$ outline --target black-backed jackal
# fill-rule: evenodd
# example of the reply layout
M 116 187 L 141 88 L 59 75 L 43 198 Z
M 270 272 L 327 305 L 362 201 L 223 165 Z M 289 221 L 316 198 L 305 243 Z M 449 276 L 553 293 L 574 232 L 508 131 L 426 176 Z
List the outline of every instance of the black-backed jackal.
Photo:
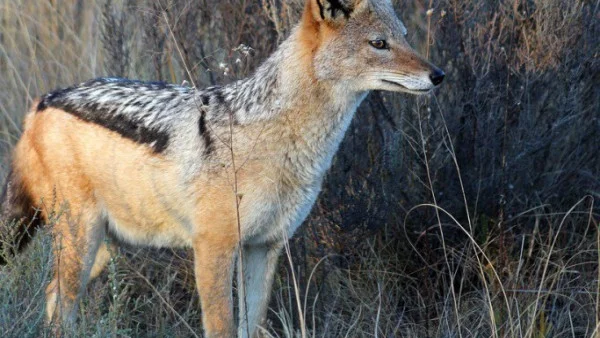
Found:
M 205 335 L 209 337 L 231 337 L 236 334 L 232 306 L 232 279 L 238 248 L 242 246 L 244 288 L 246 295 L 241 294 L 237 334 L 242 337 L 254 336 L 265 315 L 275 266 L 283 244 L 304 220 L 318 195 L 323 178 L 357 108 L 371 89 L 425 94 L 443 81 L 444 73 L 416 54 L 405 41 L 406 29 L 395 14 L 389 0 L 307 0 L 302 18 L 288 39 L 249 78 L 221 87 L 213 87 L 203 90 L 182 86 L 107 78 L 97 79 L 44 95 L 26 117 L 23 134 L 15 149 L 3 205 L 5 216 L 30 219 L 37 208 L 44 222 L 55 207 L 65 210 L 52 229 L 55 243 L 53 280 L 47 288 L 47 320 L 73 321 L 79 297 L 88 282 L 102 271 L 110 256 L 109 234 L 122 242 L 159 247 L 193 247 L 196 279 L 201 302 Z M 28 230 L 23 225 L 18 229 L 7 229 L 14 233 Z

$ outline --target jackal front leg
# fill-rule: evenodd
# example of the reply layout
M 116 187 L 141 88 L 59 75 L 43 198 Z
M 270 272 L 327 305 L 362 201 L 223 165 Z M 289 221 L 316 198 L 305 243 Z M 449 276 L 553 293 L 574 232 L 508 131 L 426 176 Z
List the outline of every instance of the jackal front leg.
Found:
M 235 336 L 232 303 L 232 275 L 235 258 L 237 239 L 233 240 L 230 236 L 203 235 L 196 238 L 193 245 L 194 250 L 195 270 L 196 281 L 201 303 L 203 325 L 206 338 L 226 338 Z
M 243 245 L 242 259 L 242 266 L 243 270 L 238 269 L 238 287 L 239 311 L 238 338 L 251 338 L 258 337 L 259 327 L 263 325 L 270 297 L 274 274 L 277 267 L 277 263 L 282 247 L 282 243 L 277 243 L 273 244 Z

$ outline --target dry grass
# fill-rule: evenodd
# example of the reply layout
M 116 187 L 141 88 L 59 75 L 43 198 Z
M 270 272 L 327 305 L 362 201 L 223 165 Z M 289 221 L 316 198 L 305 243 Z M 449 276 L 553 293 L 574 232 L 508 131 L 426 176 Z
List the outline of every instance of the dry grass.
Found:
M 268 334 L 275 337 L 298 337 L 303 322 L 309 337 L 595 337 L 600 324 L 598 200 L 600 196 L 598 141 L 600 134 L 600 49 L 599 2 L 580 0 L 398 1 L 398 11 L 409 28 L 409 41 L 448 73 L 446 84 L 431 98 L 417 99 L 397 94 L 373 93 L 360 108 L 325 183 L 324 190 L 306 225 L 291 243 L 292 266 L 283 258 L 269 317 Z M 3 175 L 7 172 L 10 151 L 19 136 L 22 117 L 35 97 L 52 89 L 104 75 L 174 82 L 190 81 L 200 86 L 229 82 L 252 71 L 288 33 L 302 6 L 302 0 L 221 1 L 117 0 L 110 1 L 0 0 L 0 155 Z M 106 272 L 89 286 L 73 336 L 193 336 L 201 331 L 198 300 L 188 253 L 128 248 L 116 253 Z M 0 269 L 0 337 L 34 337 L 50 335 L 43 325 L 44 288 L 49 279 L 50 239 L 44 231 L 27 251 Z M 297 295 L 291 276 L 292 267 L 300 290 Z M 248 55 L 238 48 L 242 44 L 253 48 Z

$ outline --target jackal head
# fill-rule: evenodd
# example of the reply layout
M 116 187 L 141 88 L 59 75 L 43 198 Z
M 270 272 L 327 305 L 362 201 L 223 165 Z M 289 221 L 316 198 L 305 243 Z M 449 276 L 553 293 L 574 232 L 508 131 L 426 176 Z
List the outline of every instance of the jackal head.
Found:
M 445 76 L 444 72 L 420 56 L 410 47 L 405 38 L 407 30 L 395 13 L 390 0 L 307 0 L 302 23 L 317 35 L 313 48 L 313 65 L 315 76 L 318 80 L 343 81 L 357 90 L 387 90 L 420 94 L 428 92 L 442 82 Z

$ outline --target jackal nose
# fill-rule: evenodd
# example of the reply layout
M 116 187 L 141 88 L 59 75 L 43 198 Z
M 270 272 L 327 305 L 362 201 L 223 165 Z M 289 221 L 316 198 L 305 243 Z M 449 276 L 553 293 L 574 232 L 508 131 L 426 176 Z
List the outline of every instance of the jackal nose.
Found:
M 445 74 L 441 69 L 435 68 L 432 73 L 430 73 L 429 77 L 432 83 L 436 86 L 443 82 L 444 78 L 445 78 Z

